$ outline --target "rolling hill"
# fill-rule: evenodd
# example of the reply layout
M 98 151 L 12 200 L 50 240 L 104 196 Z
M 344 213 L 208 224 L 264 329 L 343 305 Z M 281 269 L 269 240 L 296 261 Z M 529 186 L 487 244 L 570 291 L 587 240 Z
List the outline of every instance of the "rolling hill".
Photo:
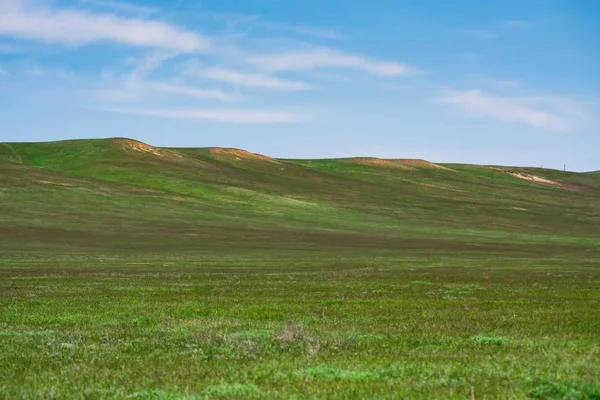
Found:
M 162 399 L 409 398 L 413 399 L 516 398 L 598 398 L 600 370 L 598 340 L 600 329 L 600 175 L 531 168 L 432 163 L 424 160 L 387 160 L 367 157 L 309 160 L 277 159 L 237 149 L 211 148 L 158 148 L 134 140 L 114 139 L 0 144 L 0 366 L 0 398 L 45 399 Z
M 0 252 L 7 253 L 53 252 L 58 253 L 110 252 L 197 253 L 270 251 L 284 254 L 289 251 L 324 252 L 333 247 L 353 252 L 408 254 L 425 251 L 430 252 L 502 253 L 507 249 L 518 252 L 567 254 L 597 251 L 600 247 L 600 175 L 592 173 L 583 174 L 544 169 L 450 164 L 439 165 L 422 160 L 387 160 L 372 158 L 301 160 L 277 159 L 236 149 L 210 148 L 158 148 L 131 139 L 116 138 L 38 143 L 0 143 Z

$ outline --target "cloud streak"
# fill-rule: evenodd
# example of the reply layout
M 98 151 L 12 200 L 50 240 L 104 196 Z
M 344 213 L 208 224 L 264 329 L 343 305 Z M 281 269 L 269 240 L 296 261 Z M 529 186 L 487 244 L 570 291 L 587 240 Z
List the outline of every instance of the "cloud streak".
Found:
M 210 44 L 209 39 L 196 33 L 189 31 L 158 21 L 136 18 L 125 18 L 110 14 L 64 9 L 40 8 L 14 2 L 10 6 L 5 6 L 0 14 L 0 36 L 32 40 L 46 43 L 73 46 L 82 46 L 105 41 L 118 43 L 133 46 L 150 47 L 174 50 L 184 52 L 193 52 L 207 49 Z
M 147 89 L 167 93 L 192 97 L 208 99 L 215 99 L 221 101 L 233 101 L 241 99 L 241 95 L 233 93 L 229 93 L 214 89 L 202 89 L 193 87 L 188 85 L 176 84 L 161 82 L 145 82 L 141 84 Z
M 298 113 L 280 110 L 260 109 L 232 109 L 212 108 L 168 109 L 150 109 L 148 108 L 138 109 L 92 108 L 95 110 L 143 116 L 166 118 L 184 120 L 198 120 L 213 121 L 231 123 L 290 123 L 301 122 L 306 120 L 305 116 Z
M 285 52 L 276 54 L 260 55 L 252 56 L 248 58 L 248 62 L 256 66 L 269 71 L 293 71 L 323 69 L 351 69 L 363 71 L 375 75 L 386 77 L 393 77 L 414 74 L 414 70 L 406 65 L 394 62 L 386 62 L 374 60 L 359 55 L 346 53 L 327 48 L 317 48 L 313 49 Z
M 471 117 L 496 119 L 508 122 L 520 123 L 541 129 L 564 132 L 572 129 L 574 117 L 581 112 L 576 105 L 571 101 L 549 97 L 532 96 L 518 97 L 501 96 L 479 90 L 470 90 L 466 91 L 458 91 L 438 98 L 434 101 L 440 104 L 453 107 Z
M 109 0 L 79 0 L 80 3 L 92 6 L 110 9 L 116 12 L 144 15 L 148 15 L 157 13 L 159 9 L 152 7 L 133 4 L 128 3 L 119 1 Z
M 96 90 L 92 92 L 93 97 L 104 100 L 131 101 L 150 98 L 157 93 L 162 93 L 182 96 L 203 99 L 211 99 L 225 102 L 232 101 L 241 100 L 242 96 L 236 93 L 225 92 L 217 89 L 198 88 L 176 78 L 165 81 L 148 80 L 147 78 L 152 72 L 158 68 L 166 61 L 174 57 L 174 53 L 156 52 L 147 55 L 141 59 L 138 65 L 126 76 L 123 79 L 116 82 L 118 88 Z M 106 80 L 110 81 L 111 77 L 109 76 Z M 113 87 L 115 82 L 111 82 Z
M 277 90 L 294 91 L 312 90 L 312 86 L 306 83 L 292 80 L 288 80 L 263 74 L 255 73 L 243 72 L 221 67 L 211 67 L 197 72 L 209 80 L 224 82 L 233 85 Z

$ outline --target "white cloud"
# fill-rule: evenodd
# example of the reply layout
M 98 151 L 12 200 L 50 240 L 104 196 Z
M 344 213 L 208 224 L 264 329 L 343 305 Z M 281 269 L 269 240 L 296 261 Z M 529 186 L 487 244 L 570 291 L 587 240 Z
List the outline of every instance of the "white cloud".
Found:
M 107 72 L 103 75 L 103 82 L 109 89 L 103 88 L 92 92 L 93 97 L 103 100 L 114 101 L 132 101 L 144 99 L 150 99 L 153 94 L 160 93 L 164 93 L 204 99 L 212 99 L 222 101 L 232 101 L 239 100 L 243 97 L 236 93 L 230 93 L 215 89 L 198 88 L 188 84 L 176 78 L 168 81 L 161 81 L 149 80 L 146 78 L 166 61 L 174 57 L 174 53 L 154 52 L 141 59 L 138 64 L 129 74 L 122 78 L 114 79 L 113 75 Z
M 407 75 L 414 72 L 411 68 L 405 65 L 393 62 L 385 62 L 372 60 L 359 55 L 345 53 L 331 49 L 324 48 L 285 52 L 276 54 L 251 56 L 248 60 L 250 63 L 270 71 L 303 70 L 307 70 L 329 68 L 342 68 L 360 70 L 376 75 L 388 77 Z
M 305 116 L 297 113 L 279 110 L 259 109 L 221 109 L 217 108 L 183 109 L 122 109 L 100 108 L 93 108 L 97 110 L 135 115 L 187 120 L 204 120 L 234 123 L 287 123 L 300 122 L 305 120 Z
M 1 68 L 0 69 L 0 75 L 7 76 L 11 75 L 5 70 Z
M 229 93 L 214 89 L 201 89 L 186 85 L 161 82 L 146 82 L 142 84 L 146 89 L 175 94 L 199 98 L 205 98 L 214 99 L 222 101 L 231 101 L 240 100 L 241 96 L 234 93 Z
M 134 4 L 119 1 L 109 0 L 79 0 L 80 3 L 85 4 L 92 6 L 110 9 L 116 12 L 145 15 L 156 14 L 158 11 L 158 9 L 153 7 Z
M 438 103 L 454 107 L 469 116 L 476 117 L 484 117 L 525 124 L 537 128 L 556 131 L 570 131 L 576 123 L 582 112 L 578 103 L 569 99 L 547 96 L 501 96 L 479 90 L 467 90 L 454 92 L 436 99 Z
M 133 69 L 125 81 L 130 82 L 136 82 L 145 78 L 149 74 L 156 69 L 162 64 L 166 61 L 171 59 L 177 54 L 165 52 L 155 52 L 148 54 L 140 60 L 138 65 Z
M 203 99 L 210 99 L 224 102 L 237 101 L 242 99 L 241 94 L 226 92 L 216 89 L 212 89 L 200 88 L 183 83 L 175 82 L 159 82 L 143 80 L 131 80 L 133 81 L 118 82 L 114 83 L 107 88 L 98 89 L 91 92 L 92 97 L 104 101 L 135 101 L 156 99 L 156 94 L 161 93 Z
M 206 49 L 209 45 L 208 39 L 195 33 L 158 21 L 135 18 L 125 18 L 110 14 L 93 13 L 78 10 L 43 8 L 30 6 L 13 1 L 9 6 L 5 5 L 0 15 L 0 36 L 4 36 L 72 46 L 80 46 L 103 41 L 110 41 L 135 46 L 151 47 L 190 52 Z
M 59 79 L 67 81 L 77 81 L 77 75 L 73 72 L 64 68 L 60 67 L 46 67 L 38 64 L 28 63 L 21 66 L 21 72 L 22 72 L 29 77 L 36 78 L 44 78 Z
M 198 72 L 208 79 L 227 83 L 238 86 L 255 87 L 269 89 L 294 91 L 309 90 L 313 87 L 306 83 L 292 80 L 288 80 L 263 74 L 244 72 L 234 70 L 221 67 L 210 67 Z

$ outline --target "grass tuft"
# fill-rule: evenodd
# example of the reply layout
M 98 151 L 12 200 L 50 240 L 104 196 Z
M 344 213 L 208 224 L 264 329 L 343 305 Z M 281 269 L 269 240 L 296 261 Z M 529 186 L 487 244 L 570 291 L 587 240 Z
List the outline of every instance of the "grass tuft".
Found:
M 476 335 L 478 336 L 471 337 L 473 341 L 479 344 L 486 345 L 497 345 L 499 346 L 508 344 L 510 341 L 509 339 L 501 336 Z
M 222 383 L 220 384 L 207 386 L 203 391 L 204 394 L 210 398 L 215 398 L 228 397 L 226 398 L 237 397 L 246 398 L 253 395 L 258 395 L 260 392 L 259 388 L 253 384 L 229 383 Z
M 596 384 L 572 382 L 554 382 L 547 380 L 539 380 L 528 394 L 530 398 L 549 400 L 600 400 L 600 384 Z

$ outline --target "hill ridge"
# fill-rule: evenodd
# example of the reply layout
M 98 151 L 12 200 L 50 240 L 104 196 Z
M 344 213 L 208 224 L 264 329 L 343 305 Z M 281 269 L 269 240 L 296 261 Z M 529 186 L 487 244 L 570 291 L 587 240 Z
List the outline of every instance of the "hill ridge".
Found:
M 366 157 L 330 159 L 278 159 L 238 149 L 217 147 L 195 148 L 169 148 L 153 146 L 127 138 L 48 142 L 9 143 L 0 147 L 0 252 L 55 247 L 60 251 L 98 251 L 109 248 L 129 248 L 143 250 L 207 251 L 234 243 L 236 248 L 275 247 L 283 250 L 295 247 L 325 249 L 329 246 L 391 252 L 421 248 L 442 248 L 473 252 L 495 251 L 506 246 L 524 246 L 532 252 L 553 242 L 553 251 L 572 249 L 579 251 L 600 245 L 600 175 L 525 168 L 430 163 L 422 160 L 387 160 Z
M 52 141 L 30 142 L 0 142 L 1 146 L 9 148 L 13 145 L 40 144 L 83 144 L 91 142 L 100 143 L 110 143 L 119 144 L 127 148 L 148 153 L 164 151 L 168 150 L 174 152 L 193 150 L 203 150 L 217 154 L 236 156 L 240 158 L 253 158 L 272 161 L 276 160 L 283 161 L 335 160 L 342 160 L 359 164 L 379 166 L 394 166 L 399 168 L 406 167 L 426 167 L 444 169 L 453 169 L 450 167 L 454 165 L 461 166 L 470 166 L 500 168 L 537 169 L 547 171 L 563 171 L 557 169 L 541 168 L 526 166 L 479 164 L 449 163 L 437 163 L 418 158 L 385 158 L 369 156 L 360 156 L 329 158 L 287 158 L 273 157 L 263 154 L 249 151 L 241 148 L 216 146 L 212 147 L 184 147 L 154 146 L 139 140 L 125 137 L 109 137 L 105 138 L 68 139 Z M 600 174 L 600 170 L 583 172 L 567 171 L 573 174 Z M 2 154 L 0 151 L 0 158 Z

